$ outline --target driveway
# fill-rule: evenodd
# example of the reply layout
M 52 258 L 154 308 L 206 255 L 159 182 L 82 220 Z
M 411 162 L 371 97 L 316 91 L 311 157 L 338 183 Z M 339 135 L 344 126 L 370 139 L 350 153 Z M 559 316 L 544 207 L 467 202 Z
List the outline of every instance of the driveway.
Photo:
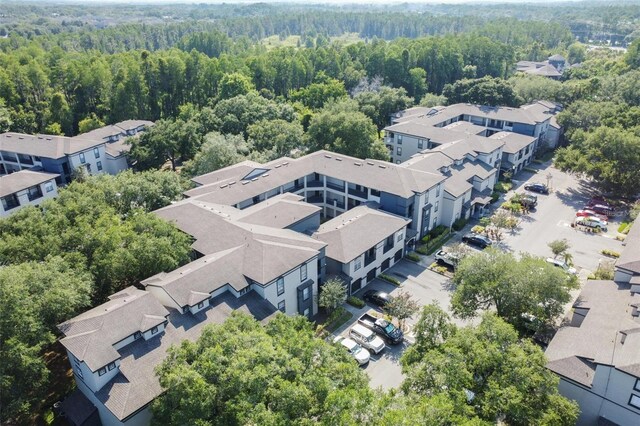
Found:
M 365 291 L 372 290 L 379 290 L 394 295 L 401 291 L 407 292 L 421 305 L 426 305 L 436 301 L 444 310 L 450 314 L 450 297 L 451 291 L 447 278 L 410 261 L 402 260 L 384 273 L 395 277 L 402 283 L 401 287 L 397 287 L 385 281 L 377 279 L 355 294 L 361 298 Z M 406 341 L 402 344 L 394 346 L 388 346 L 384 351 L 377 355 L 372 354 L 370 362 L 364 369 L 370 378 L 370 386 L 374 388 L 380 387 L 385 390 L 399 387 L 404 379 L 399 361 L 408 344 L 413 341 L 410 331 L 406 336 Z M 346 305 L 347 309 L 353 313 L 353 318 L 337 330 L 335 334 L 348 335 L 349 330 L 357 321 L 362 314 L 374 308 L 368 305 L 361 309 Z M 405 321 L 410 330 L 417 319 L 418 315 Z M 464 325 L 469 323 L 455 318 L 451 318 L 457 325 Z

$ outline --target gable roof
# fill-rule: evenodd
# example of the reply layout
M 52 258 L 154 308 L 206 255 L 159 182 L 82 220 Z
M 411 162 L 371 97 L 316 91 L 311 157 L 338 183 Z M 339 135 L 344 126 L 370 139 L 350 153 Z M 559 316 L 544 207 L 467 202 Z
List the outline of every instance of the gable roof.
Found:
M 410 220 L 395 216 L 363 205 L 354 208 L 322 224 L 312 237 L 327 244 L 326 256 L 342 263 L 347 263 L 354 259 L 387 238 L 408 225 Z
M 58 174 L 27 170 L 23 170 L 16 172 L 0 177 L 0 197 L 16 193 L 36 185 L 39 185 L 50 180 L 54 180 L 60 175 Z
M 625 248 L 622 251 L 620 256 L 616 262 L 616 267 L 630 271 L 636 274 L 640 274 L 640 221 L 635 220 L 629 232 L 624 241 Z
M 234 217 L 238 221 L 250 224 L 274 227 L 283 229 L 293 225 L 298 222 L 322 211 L 322 208 L 309 203 L 304 202 L 304 197 L 290 193 L 284 193 L 271 198 L 242 210 L 239 210 Z
M 79 361 L 84 361 L 91 370 L 95 371 L 114 361 L 120 357 L 118 351 L 112 346 L 136 332 L 143 332 L 157 325 L 164 323 L 169 312 L 149 293 L 132 286 L 110 296 L 107 302 L 57 326 L 66 336 L 60 340 L 64 347 L 70 351 Z

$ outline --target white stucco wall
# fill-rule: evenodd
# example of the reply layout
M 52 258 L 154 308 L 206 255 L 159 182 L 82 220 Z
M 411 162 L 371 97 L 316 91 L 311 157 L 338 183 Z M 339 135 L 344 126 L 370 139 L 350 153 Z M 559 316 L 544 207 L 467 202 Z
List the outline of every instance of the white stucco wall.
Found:
M 311 315 L 317 314 L 317 303 L 316 298 L 318 291 L 318 278 L 317 257 L 314 257 L 306 263 L 307 267 L 307 278 L 301 281 L 300 272 L 301 265 L 283 275 L 284 281 L 284 293 L 280 295 L 277 294 L 277 280 L 273 280 L 265 286 L 256 285 L 252 285 L 253 289 L 271 303 L 277 308 L 280 301 L 285 301 L 285 313 L 288 315 L 294 315 L 298 313 L 298 292 L 297 287 L 308 280 L 313 280 L 312 293 L 310 296 L 313 300 L 313 311 Z
M 107 165 L 105 148 L 104 144 L 97 146 L 98 150 L 98 158 L 96 158 L 93 147 L 82 152 L 85 157 L 85 163 L 82 163 L 80 157 L 81 157 L 80 152 L 72 154 L 68 156 L 70 169 L 74 170 L 79 167 L 84 166 L 91 165 L 91 175 L 107 173 L 106 167 Z M 98 171 L 97 162 L 101 160 L 102 166 L 102 170 Z
M 42 197 L 30 201 L 28 197 L 28 189 L 22 190 L 16 193 L 16 195 L 20 204 L 19 206 L 14 208 L 7 211 L 4 210 L 2 203 L 0 203 L 0 217 L 4 217 L 9 215 L 20 210 L 20 209 L 30 205 L 34 205 L 35 206 L 40 204 L 45 200 L 57 197 L 58 193 L 58 188 L 56 184 L 55 179 L 51 179 L 51 180 L 38 185 L 43 193 Z M 51 191 L 47 192 L 46 188 L 48 183 L 50 183 L 53 189 Z

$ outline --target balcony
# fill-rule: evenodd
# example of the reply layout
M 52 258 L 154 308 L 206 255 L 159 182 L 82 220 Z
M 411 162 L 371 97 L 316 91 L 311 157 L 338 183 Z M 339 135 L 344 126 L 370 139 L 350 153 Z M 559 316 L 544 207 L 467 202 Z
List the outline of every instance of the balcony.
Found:
M 364 265 L 365 267 L 369 265 L 375 261 L 376 259 L 375 251 L 373 255 L 365 254 L 365 258 Z
M 20 205 L 19 201 L 15 195 L 16 194 L 12 194 L 1 198 L 1 202 L 5 211 L 8 211 L 15 208 L 19 207 Z
M 324 197 L 320 195 L 315 195 L 317 196 L 313 196 L 307 197 L 307 202 L 310 203 L 318 203 L 323 204 L 324 202 Z
M 349 188 L 348 191 L 349 195 L 355 196 L 366 200 L 368 198 L 368 194 L 366 190 L 358 190 L 354 188 Z
M 294 185 L 286 187 L 284 190 L 284 192 L 296 192 L 305 188 L 303 183 L 296 182 Z
M 332 189 L 336 191 L 343 192 L 345 191 L 345 187 L 344 183 L 340 184 L 338 184 L 331 182 L 327 182 L 326 185 L 327 188 Z
M 393 241 L 392 243 L 388 244 L 390 243 L 385 244 L 383 248 L 383 253 L 385 253 L 385 254 L 393 248 L 394 246 Z
M 310 180 L 312 181 L 307 181 L 307 187 L 309 188 L 322 187 L 324 186 L 324 182 L 319 180 Z
M 332 206 L 339 207 L 337 208 L 344 209 L 345 207 L 345 203 L 342 201 L 341 201 L 334 199 L 327 199 L 326 202 L 327 206 L 331 207 Z

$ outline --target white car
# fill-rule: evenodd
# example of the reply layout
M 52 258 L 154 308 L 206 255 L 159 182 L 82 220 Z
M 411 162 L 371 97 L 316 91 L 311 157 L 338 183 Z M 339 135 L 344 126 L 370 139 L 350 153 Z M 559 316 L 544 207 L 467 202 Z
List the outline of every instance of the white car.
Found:
M 357 343 L 353 340 L 349 338 L 345 338 L 341 336 L 337 336 L 334 340 L 334 343 L 339 343 L 346 348 L 351 355 L 352 355 L 359 365 L 363 365 L 368 363 L 370 359 L 370 354 L 368 350 L 363 348 Z
M 551 258 L 547 258 L 546 261 L 551 264 L 562 269 L 566 272 L 573 275 L 577 274 L 577 270 L 575 268 L 568 266 L 565 262 L 558 259 Z
M 373 352 L 378 355 L 386 346 L 383 340 L 379 337 L 371 330 L 367 328 L 360 324 L 355 324 L 348 334 L 352 339 L 365 348 Z

